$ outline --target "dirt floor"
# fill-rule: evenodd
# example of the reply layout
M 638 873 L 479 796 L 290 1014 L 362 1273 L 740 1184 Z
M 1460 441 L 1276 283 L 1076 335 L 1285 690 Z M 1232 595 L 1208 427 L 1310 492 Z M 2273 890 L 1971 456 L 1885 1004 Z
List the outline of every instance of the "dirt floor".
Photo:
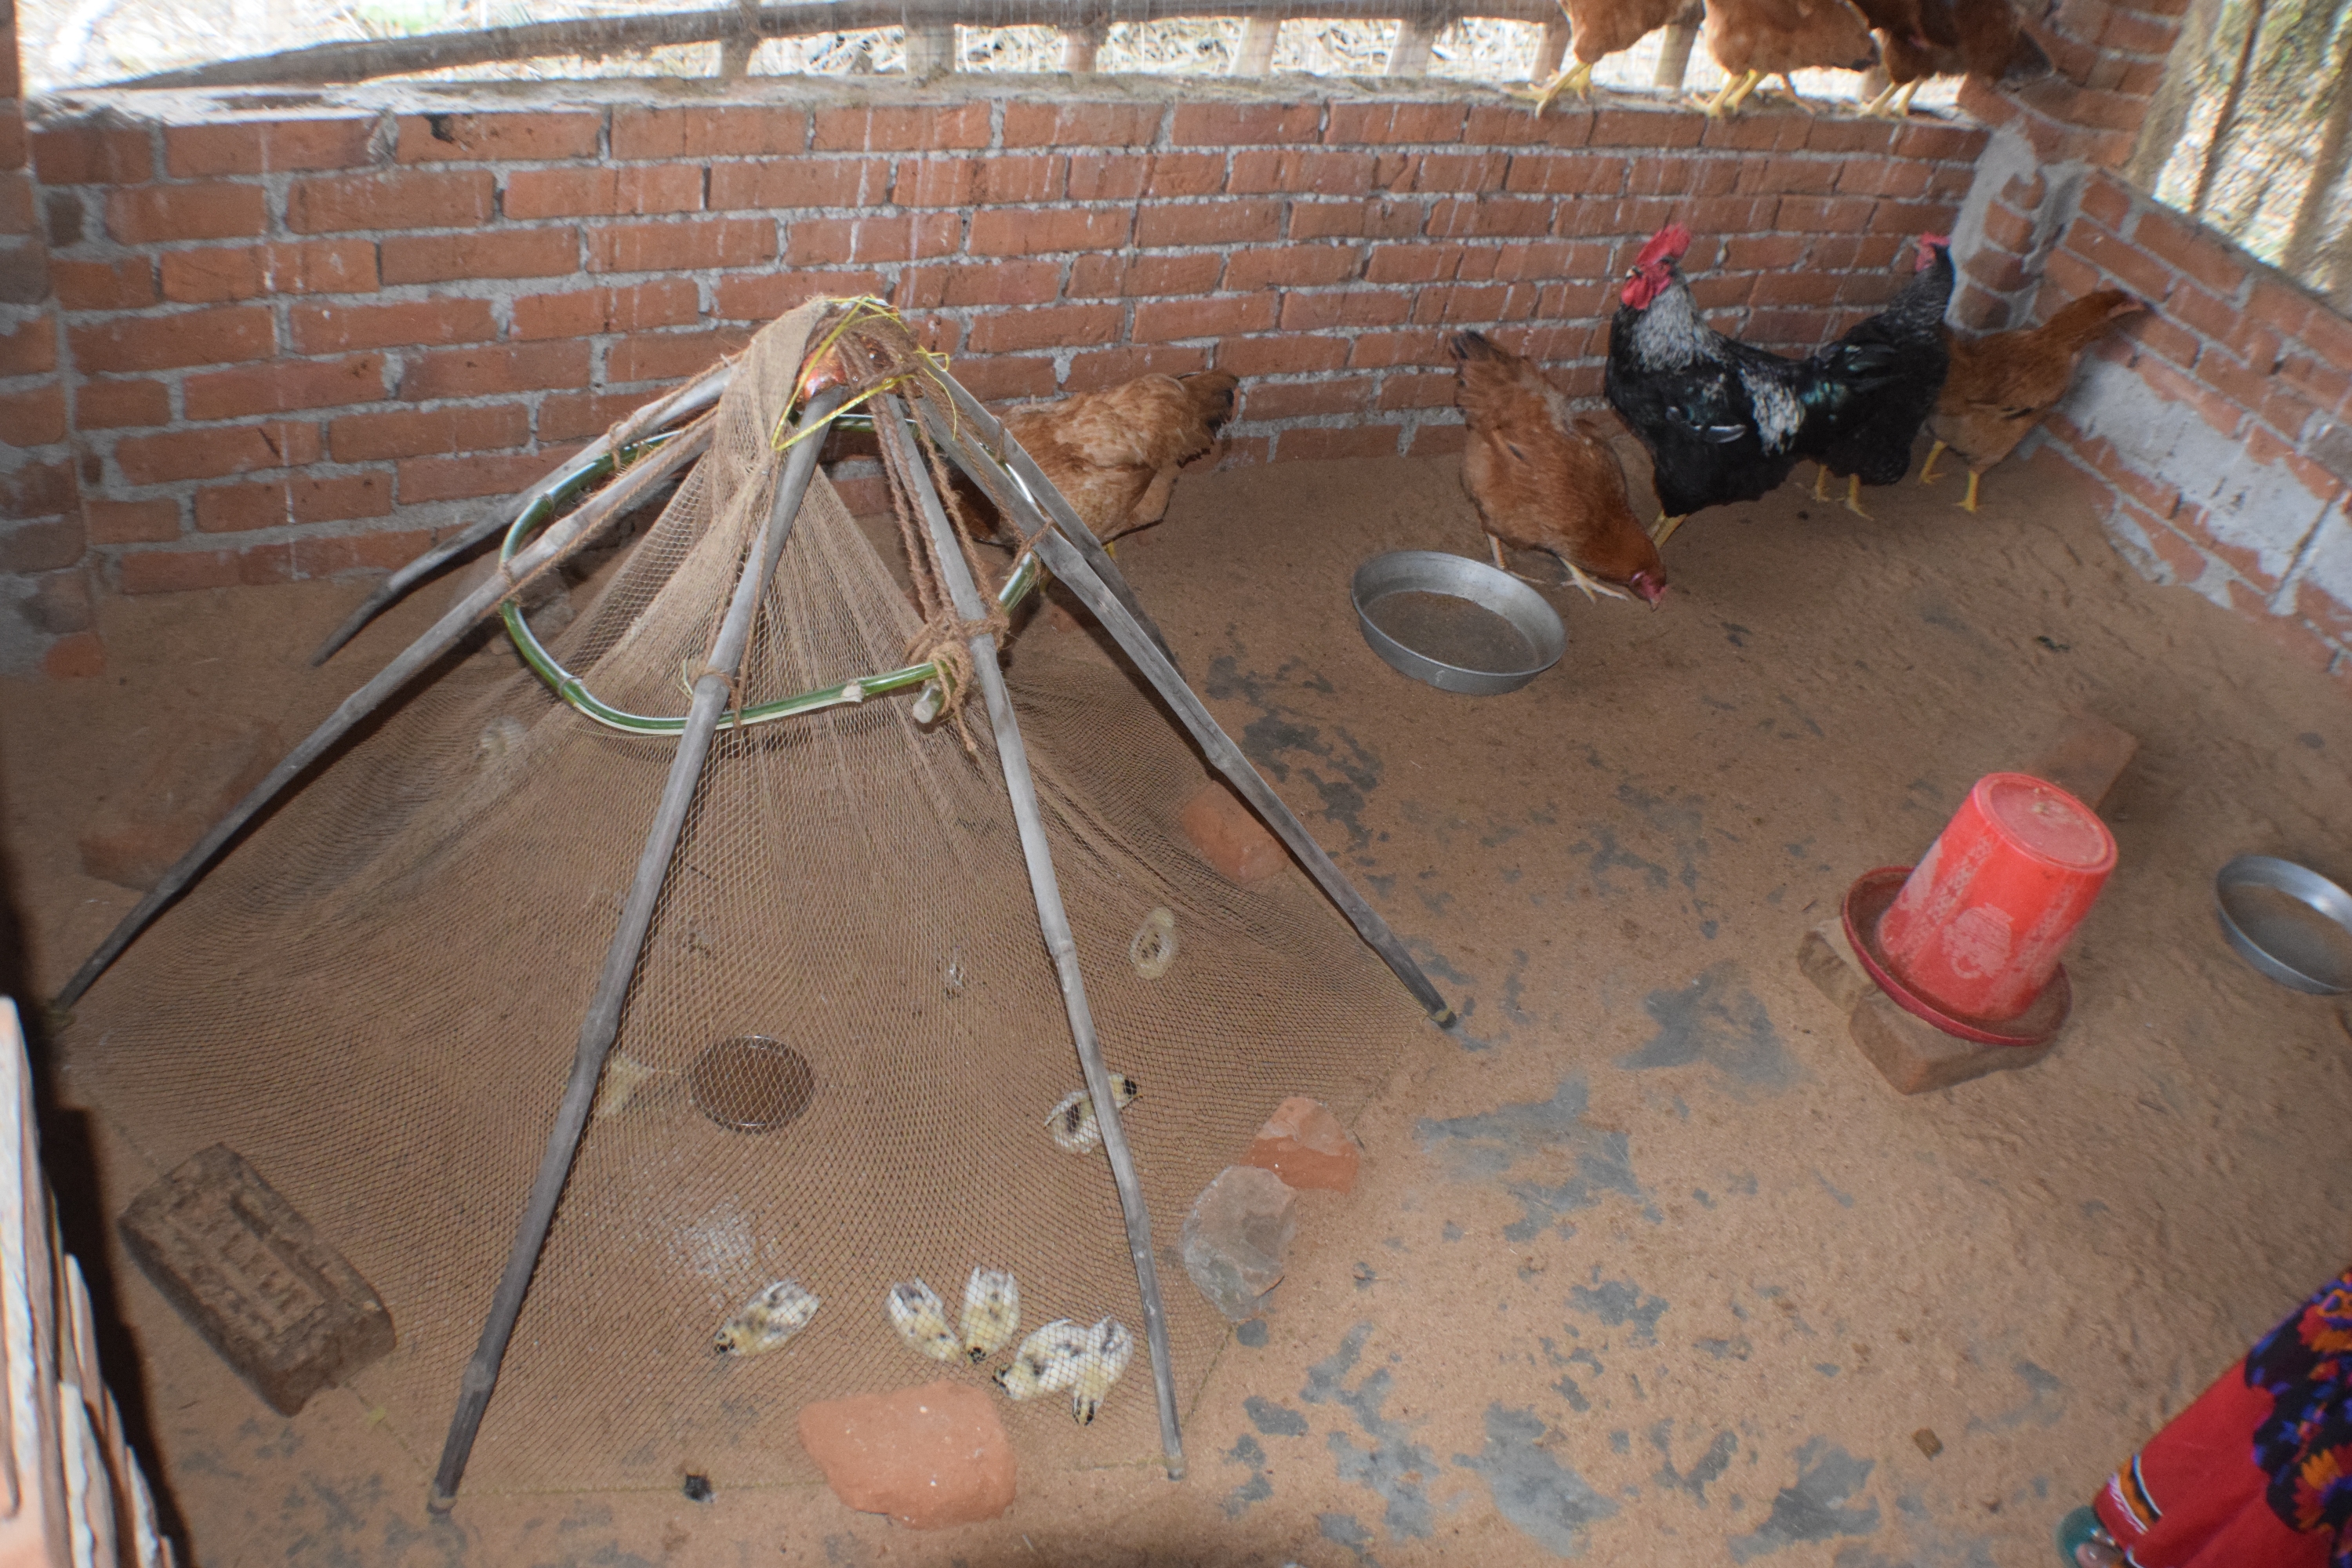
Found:
M 927 1536 L 845 1509 L 822 1489 L 471 1498 L 443 1521 L 425 1511 L 426 1463 L 341 1389 L 287 1421 L 265 1408 L 116 1256 L 95 1269 L 121 1324 L 109 1364 L 195 1563 L 1448 1563 L 1466 1561 L 2035 1568 L 2053 1562 L 2052 1524 L 2351 1250 L 2352 1019 L 2335 1003 L 2272 986 L 2224 947 L 2211 912 L 2211 873 L 2237 852 L 2281 852 L 2352 879 L 2343 826 L 2352 714 L 2342 690 L 2190 592 L 2148 586 L 2104 542 L 2092 491 L 2047 455 L 1996 472 L 1975 519 L 1952 509 L 1956 487 L 1871 492 L 1872 522 L 1790 487 L 1763 504 L 1701 515 L 1671 547 L 1672 590 L 1659 612 L 1553 593 L 1570 631 L 1563 664 L 1514 696 L 1454 698 L 1394 675 L 1362 643 L 1345 591 L 1359 561 L 1392 547 L 1483 552 L 1453 460 L 1286 465 L 1187 478 L 1166 525 L 1121 547 L 1120 561 L 1214 710 L 1457 1001 L 1460 1037 L 1433 1032 L 1360 1122 L 1366 1175 L 1349 1198 L 1312 1194 L 1275 1311 L 1228 1345 L 1188 1424 L 1191 1478 L 1030 1468 L 1002 1521 Z M 2069 959 L 2077 1006 L 2055 1054 L 2036 1068 L 1906 1100 L 1887 1089 L 1792 956 L 1860 870 L 1916 858 L 1978 775 L 2009 764 L 2075 706 L 2129 729 L 2142 748 L 2106 805 L 2121 862 Z M 365 591 L 356 582 L 109 602 L 104 681 L 0 687 L 6 839 L 36 991 L 53 990 L 133 897 L 79 872 L 75 836 L 201 713 L 302 732 L 442 604 L 433 589 L 319 672 L 301 656 Z M 50 1133 L 63 1205 L 85 1233 L 129 1195 L 92 1187 L 81 1118 Z M 1042 617 L 1024 636 L 1085 637 Z

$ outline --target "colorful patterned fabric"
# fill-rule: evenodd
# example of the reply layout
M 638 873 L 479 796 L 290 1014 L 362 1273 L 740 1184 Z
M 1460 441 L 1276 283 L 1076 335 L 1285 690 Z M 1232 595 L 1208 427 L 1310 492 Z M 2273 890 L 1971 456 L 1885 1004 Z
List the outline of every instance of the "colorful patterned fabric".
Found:
M 2272 1395 L 2273 1412 L 2254 1428 L 2252 1459 L 2268 1479 L 2264 1500 L 2280 1520 L 2300 1531 L 2326 1534 L 2335 1540 L 2330 1568 L 2352 1568 L 2352 1268 L 2326 1284 L 2249 1352 L 2244 1363 L 2246 1384 Z

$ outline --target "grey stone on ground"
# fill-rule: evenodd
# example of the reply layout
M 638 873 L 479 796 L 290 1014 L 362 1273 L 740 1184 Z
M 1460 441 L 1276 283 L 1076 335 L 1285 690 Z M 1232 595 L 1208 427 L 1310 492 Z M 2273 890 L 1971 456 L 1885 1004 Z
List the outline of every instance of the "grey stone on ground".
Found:
M 1181 1228 L 1181 1252 L 1186 1270 L 1198 1289 L 1230 1321 L 1244 1321 L 1262 1313 L 1266 1297 L 1284 1276 L 1286 1252 L 1296 1232 L 1296 1193 L 1270 1172 L 1255 1166 L 1229 1166 L 1203 1190 Z

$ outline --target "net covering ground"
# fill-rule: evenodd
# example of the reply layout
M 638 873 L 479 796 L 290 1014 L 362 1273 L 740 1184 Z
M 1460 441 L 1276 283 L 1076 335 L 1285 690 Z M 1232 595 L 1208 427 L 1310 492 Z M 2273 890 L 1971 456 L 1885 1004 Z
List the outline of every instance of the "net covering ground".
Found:
M 1139 1353 L 1089 1428 L 1056 1396 L 1002 1406 L 1024 1464 L 1148 1464 L 1160 1450 L 1137 1287 L 1105 1155 L 1058 1149 L 1044 1123 L 1081 1077 L 985 723 L 970 755 L 951 725 L 918 727 L 901 697 L 719 734 L 631 985 L 618 1041 L 466 1479 L 469 1489 L 670 1487 L 689 1471 L 724 1487 L 810 1479 L 794 1418 L 808 1401 L 991 1372 L 922 1360 L 890 1331 L 882 1302 L 893 1282 L 920 1276 L 954 1307 L 975 1265 L 1013 1271 L 1024 1325 L 1115 1315 L 1137 1333 Z M 671 755 L 671 742 L 606 731 L 563 706 L 499 641 L 444 663 L 303 785 L 129 951 L 82 1003 L 66 1040 L 79 1089 L 159 1173 L 216 1142 L 248 1158 L 379 1289 L 396 1323 L 397 1349 L 354 1381 L 426 1471 L 434 1459 L 562 1091 L 584 1009 Z M 1177 1264 L 1177 1232 L 1193 1198 L 1285 1096 L 1313 1094 L 1351 1119 L 1425 1020 L 1401 986 L 1300 874 L 1236 888 L 1199 858 L 1176 824 L 1208 773 L 1153 697 L 1109 661 L 1047 655 L 1014 634 L 1007 667 L 1107 1062 L 1142 1089 L 1125 1117 L 1154 1221 L 1181 1400 L 1198 1391 L 1225 1332 Z M 604 699 L 640 711 L 679 713 L 779 469 L 768 437 L 794 383 L 808 315 L 770 328 L 735 373 L 709 455 L 553 647 Z M 738 696 L 753 704 L 901 664 L 917 616 L 865 535 L 820 477 L 763 600 Z M 814 1071 L 805 1110 L 771 1131 L 735 1131 L 698 1110 L 688 1072 L 709 1047 L 749 1036 L 783 1043 Z M 716 1355 L 712 1333 L 756 1289 L 791 1277 L 824 1301 L 811 1326 L 772 1354 Z M 1155 910 L 1173 913 L 1177 956 L 1155 980 L 1129 952 Z

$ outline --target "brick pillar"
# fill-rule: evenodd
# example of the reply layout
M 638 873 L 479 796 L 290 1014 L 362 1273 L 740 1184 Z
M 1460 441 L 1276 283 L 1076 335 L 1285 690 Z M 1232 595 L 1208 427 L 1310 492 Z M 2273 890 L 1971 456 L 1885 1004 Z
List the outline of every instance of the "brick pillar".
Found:
M 2061 0 L 2046 23 L 2031 29 L 2056 68 L 2052 77 L 2008 93 L 1970 79 L 1960 93 L 1960 106 L 1995 131 L 1979 161 L 1978 176 L 1955 233 L 1955 255 L 1965 279 L 1953 315 L 1964 326 L 1989 331 L 2029 324 L 2044 264 L 2067 233 L 2091 178 L 2100 171 L 2120 171 L 2127 162 L 2179 33 L 2189 0 Z
M 75 464 L 68 441 L 68 405 L 59 363 L 59 339 L 22 106 L 14 0 L 0 0 L 0 672 L 21 675 L 42 671 L 59 677 L 97 675 L 104 659 L 93 630 Z

